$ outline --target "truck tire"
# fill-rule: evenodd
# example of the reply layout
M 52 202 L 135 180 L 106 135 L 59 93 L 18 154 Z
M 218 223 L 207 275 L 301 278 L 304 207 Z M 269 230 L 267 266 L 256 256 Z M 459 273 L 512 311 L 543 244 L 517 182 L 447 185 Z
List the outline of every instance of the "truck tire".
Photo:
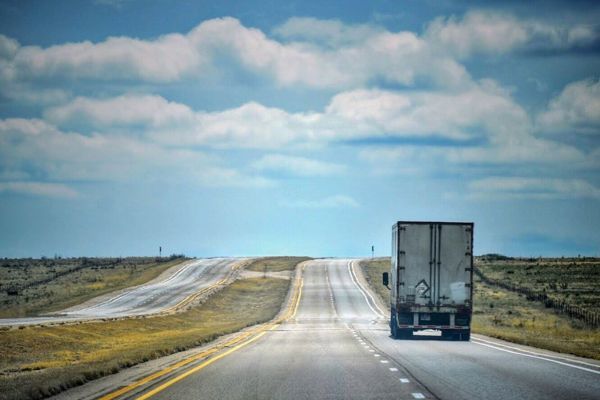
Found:
M 396 320 L 396 316 L 394 312 L 393 311 L 391 315 L 390 322 L 391 334 L 392 338 L 397 339 L 398 337 L 398 329 Z
M 397 334 L 396 338 L 398 339 L 402 339 L 406 340 L 408 339 L 412 339 L 413 334 L 413 330 L 411 329 L 397 329 Z
M 452 341 L 459 340 L 459 338 L 460 334 L 452 332 L 453 331 L 446 331 L 442 330 L 442 333 L 441 338 L 444 340 Z

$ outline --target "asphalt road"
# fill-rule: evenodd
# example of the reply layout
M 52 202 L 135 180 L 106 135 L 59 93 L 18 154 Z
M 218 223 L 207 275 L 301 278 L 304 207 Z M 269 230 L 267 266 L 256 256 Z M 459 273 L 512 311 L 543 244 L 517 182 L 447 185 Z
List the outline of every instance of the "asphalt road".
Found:
M 471 342 L 454 342 L 435 340 L 394 340 L 390 338 L 386 318 L 366 291 L 360 288 L 347 260 L 315 260 L 305 267 L 302 295 L 295 318 L 268 331 L 255 341 L 235 351 L 153 395 L 151 399 L 270 399 L 403 399 L 426 398 L 453 399 L 598 399 L 600 395 L 600 367 L 599 363 L 513 345 L 483 337 L 473 338 Z
M 148 283 L 122 291 L 116 295 L 103 296 L 98 299 L 93 299 L 81 305 L 64 310 L 53 316 L 26 318 L 0 319 L 0 326 L 15 325 L 26 325 L 107 318 L 146 315 L 162 312 L 176 306 L 190 296 L 221 281 L 231 272 L 233 266 L 243 260 L 231 258 L 213 258 L 211 259 L 199 259 L 186 262 L 170 269 L 167 273 Z

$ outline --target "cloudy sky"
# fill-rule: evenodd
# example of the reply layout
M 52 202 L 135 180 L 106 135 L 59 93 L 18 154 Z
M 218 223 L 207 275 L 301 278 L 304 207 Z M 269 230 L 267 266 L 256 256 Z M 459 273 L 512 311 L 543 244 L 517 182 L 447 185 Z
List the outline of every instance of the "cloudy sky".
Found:
M 600 7 L 592 2 L 356 1 L 253 1 L 209 2 L 152 0 L 6 1 L 0 2 L 0 256 L 154 255 L 161 244 L 165 252 L 201 256 L 286 254 L 320 256 L 357 256 L 389 253 L 391 224 L 398 220 L 475 221 L 475 254 L 495 252 L 513 255 L 600 255 Z

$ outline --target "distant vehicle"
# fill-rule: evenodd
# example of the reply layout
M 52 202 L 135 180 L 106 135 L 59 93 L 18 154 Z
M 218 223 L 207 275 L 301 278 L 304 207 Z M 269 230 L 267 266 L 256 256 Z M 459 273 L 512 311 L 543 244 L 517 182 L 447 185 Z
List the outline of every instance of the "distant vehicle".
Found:
M 466 341 L 470 340 L 470 327 L 472 311 L 473 285 L 473 223 L 453 222 L 414 222 L 400 221 L 392 226 L 392 244 L 391 273 L 383 272 L 383 283 L 391 289 L 391 317 L 390 324 L 392 337 L 410 339 L 415 331 L 430 329 L 440 330 L 443 338 Z

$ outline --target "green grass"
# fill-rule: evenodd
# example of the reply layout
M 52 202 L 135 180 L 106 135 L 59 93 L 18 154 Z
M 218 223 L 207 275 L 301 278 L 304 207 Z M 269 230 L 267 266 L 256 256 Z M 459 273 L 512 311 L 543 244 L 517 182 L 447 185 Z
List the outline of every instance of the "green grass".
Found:
M 267 258 L 262 258 L 255 260 L 249 265 L 245 269 L 250 271 L 261 272 L 266 272 L 264 273 L 272 272 L 293 271 L 298 263 L 311 259 L 307 257 L 269 257 Z
M 596 359 L 600 359 L 600 332 L 596 329 L 588 328 L 580 321 L 555 312 L 539 302 L 526 300 L 525 296 L 500 288 L 488 286 L 475 277 L 474 288 L 474 307 L 472 327 L 473 332 L 499 338 L 517 343 Z M 573 264 L 572 260 L 560 263 L 555 260 L 542 259 L 533 261 L 516 260 L 504 261 L 494 261 L 483 266 L 480 259 L 476 263 L 483 271 L 497 279 L 517 283 L 526 287 L 545 287 L 548 292 L 550 287 L 565 288 L 585 288 L 585 296 L 569 296 L 570 299 L 580 298 L 579 307 L 588 304 L 592 295 L 592 307 L 597 307 L 600 300 L 600 292 L 598 288 L 597 267 Z M 389 268 L 389 258 L 363 261 L 361 265 L 367 279 L 377 294 L 385 299 L 387 304 L 389 300 L 389 291 L 381 284 L 381 274 Z
M 171 259 L 163 258 L 158 260 L 154 258 L 131 257 L 119 259 L 101 258 L 41 259 L 12 259 L 0 261 L 0 318 L 35 316 L 54 311 L 58 311 L 83 302 L 97 296 L 128 287 L 145 283 L 158 276 L 167 269 L 183 261 L 183 258 Z M 11 295 L 10 290 L 18 292 L 18 295 Z
M 221 335 L 237 331 L 245 327 L 270 320 L 276 316 L 285 298 L 290 284 L 289 280 L 270 278 L 255 278 L 236 281 L 210 298 L 203 304 L 183 313 L 168 316 L 46 327 L 29 327 L 0 331 L 0 397 L 7 399 L 36 399 L 41 398 L 144 361 L 193 347 L 210 341 Z
M 390 258 L 376 258 L 369 260 L 362 260 L 359 264 L 367 281 L 384 304 L 389 310 L 390 306 L 390 291 L 382 282 L 382 276 L 383 272 L 390 272 Z

